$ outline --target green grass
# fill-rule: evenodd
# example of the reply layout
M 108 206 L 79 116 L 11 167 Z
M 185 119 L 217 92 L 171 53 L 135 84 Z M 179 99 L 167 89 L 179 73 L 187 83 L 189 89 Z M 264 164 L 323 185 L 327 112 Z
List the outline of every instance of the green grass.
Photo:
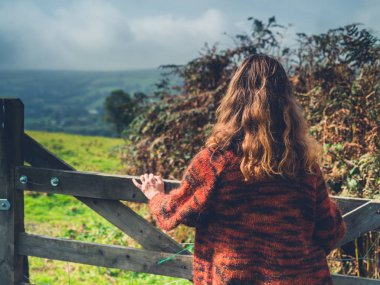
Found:
M 25 197 L 25 221 L 26 231 L 30 233 L 56 237 L 68 238 L 77 240 L 107 244 L 129 246 L 141 248 L 138 244 L 107 221 L 71 196 L 53 194 L 53 195 L 38 194 L 28 191 Z M 169 284 L 189 285 L 191 282 L 181 279 L 119 270 L 45 259 L 29 257 L 30 273 L 30 283 L 38 285 L 63 284 L 77 285 L 82 284 L 95 284 L 99 285 L 118 284 L 134 285 L 145 284 Z M 52 133 L 29 131 L 27 133 L 56 155 L 81 171 L 94 171 L 123 174 L 123 168 L 119 161 L 119 146 L 124 142 L 118 139 L 88 136 L 71 135 L 60 133 Z M 193 232 L 187 228 L 181 226 L 171 234 L 180 242 L 191 242 L 193 238 Z M 145 205 L 140 205 L 129 203 L 139 214 L 147 218 L 149 214 Z
M 122 139 L 111 138 L 92 136 L 87 136 L 59 133 L 55 133 L 35 131 L 27 131 L 27 133 L 49 150 L 78 170 L 87 171 L 95 171 L 111 173 L 120 173 L 122 170 L 122 166 L 119 157 L 123 143 Z

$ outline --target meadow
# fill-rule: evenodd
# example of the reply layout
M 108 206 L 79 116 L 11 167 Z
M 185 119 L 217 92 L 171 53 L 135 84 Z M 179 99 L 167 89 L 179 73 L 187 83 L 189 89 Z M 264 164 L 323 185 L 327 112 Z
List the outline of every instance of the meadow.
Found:
M 141 248 L 139 245 L 103 218 L 88 208 L 83 204 L 71 196 L 39 194 L 28 191 L 25 197 L 25 223 L 26 231 L 30 233 L 85 241 L 116 245 L 130 246 Z M 147 284 L 169 284 L 188 285 L 193 283 L 186 280 L 156 275 L 146 274 L 65 262 L 29 257 L 30 283 L 38 285 L 65 284 L 75 285 L 84 284 L 95 284 L 99 285 L 112 284 L 134 285 Z M 126 174 L 120 162 L 119 153 L 124 141 L 120 139 L 90 136 L 75 135 L 34 131 L 26 132 L 49 150 L 79 170 L 84 171 L 94 171 L 118 174 Z M 177 230 L 168 233 L 181 243 L 192 242 L 193 238 L 192 230 L 181 225 Z M 131 207 L 144 217 L 149 219 L 149 214 L 146 206 L 129 203 Z

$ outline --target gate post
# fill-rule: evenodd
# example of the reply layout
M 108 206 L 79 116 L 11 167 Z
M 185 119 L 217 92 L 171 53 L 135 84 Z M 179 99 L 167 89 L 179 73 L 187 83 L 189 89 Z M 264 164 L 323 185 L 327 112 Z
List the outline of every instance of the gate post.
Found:
M 24 106 L 20 99 L 0 98 L 0 200 L 0 283 L 3 285 L 12 285 L 19 284 L 28 279 L 28 268 L 27 257 L 21 256 L 17 254 L 17 240 L 19 232 L 24 232 L 24 206 L 23 191 L 15 191 L 15 166 L 23 165 L 22 144 L 22 140 L 24 132 Z

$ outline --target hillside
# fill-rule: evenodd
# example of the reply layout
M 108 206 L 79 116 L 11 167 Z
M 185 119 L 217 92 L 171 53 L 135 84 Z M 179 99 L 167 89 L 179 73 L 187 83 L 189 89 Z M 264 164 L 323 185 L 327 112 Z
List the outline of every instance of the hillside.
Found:
M 102 121 L 103 112 L 102 106 L 104 100 L 112 90 L 119 89 L 132 93 L 137 92 L 152 93 L 154 86 L 160 76 L 160 71 L 156 69 L 145 70 L 110 72 L 61 71 L 0 71 L 0 97 L 16 97 L 21 98 L 25 105 L 25 128 L 31 130 L 39 130 L 92 135 L 113 136 L 115 135 L 110 126 Z

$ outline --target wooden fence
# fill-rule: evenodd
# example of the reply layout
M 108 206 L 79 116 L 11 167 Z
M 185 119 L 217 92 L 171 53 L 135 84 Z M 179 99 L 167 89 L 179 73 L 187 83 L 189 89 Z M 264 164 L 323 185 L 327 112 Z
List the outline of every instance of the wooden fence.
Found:
M 160 259 L 171 257 L 183 249 L 181 245 L 137 214 L 119 200 L 141 203 L 148 202 L 142 192 L 134 186 L 131 180 L 132 176 L 122 176 L 99 173 L 78 171 L 52 154 L 24 132 L 24 104 L 18 99 L 0 98 L 0 281 L 1 285 L 27 284 L 29 275 L 28 268 L 28 256 L 79 263 L 177 277 L 192 280 L 192 257 L 190 252 L 184 251 L 168 262 L 157 264 Z M 144 249 L 76 241 L 68 239 L 54 238 L 26 233 L 24 227 L 24 190 L 71 195 L 92 209 L 139 243 Z M 366 232 L 380 227 L 380 202 L 372 200 L 334 197 L 344 215 L 348 229 L 347 233 L 338 246 L 353 240 Z M 333 275 L 335 284 L 380 284 L 380 280 L 339 275 Z M 166 192 L 178 186 L 179 181 L 165 180 Z M 23 166 L 26 161 L 30 166 Z

